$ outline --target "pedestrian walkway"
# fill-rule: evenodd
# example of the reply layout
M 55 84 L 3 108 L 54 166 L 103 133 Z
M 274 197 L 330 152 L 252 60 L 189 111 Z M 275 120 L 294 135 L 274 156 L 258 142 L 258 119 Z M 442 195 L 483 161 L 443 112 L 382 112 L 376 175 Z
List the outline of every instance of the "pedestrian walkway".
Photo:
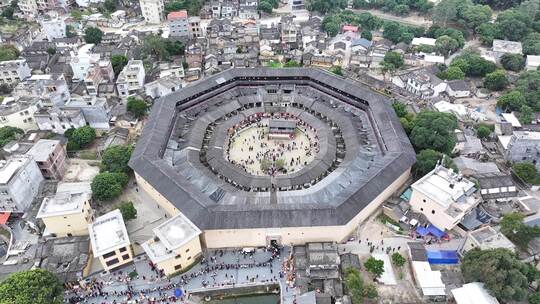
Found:
M 286 287 L 281 265 L 290 252 L 290 248 L 284 248 L 278 255 L 269 250 L 259 249 L 252 254 L 245 254 L 240 251 L 215 251 L 206 254 L 205 259 L 183 274 L 170 278 L 159 276 L 144 256 L 136 260 L 134 264 L 104 276 L 98 274 L 91 278 L 86 290 L 73 290 L 66 292 L 66 303 L 94 303 L 98 304 L 127 303 L 146 303 L 146 301 L 153 300 L 157 303 L 187 303 L 193 295 L 206 290 L 232 288 L 246 286 L 258 286 L 266 284 L 277 284 L 281 287 L 285 286 L 281 293 L 284 300 L 282 303 L 293 304 L 295 288 Z M 183 296 L 174 296 L 180 289 Z

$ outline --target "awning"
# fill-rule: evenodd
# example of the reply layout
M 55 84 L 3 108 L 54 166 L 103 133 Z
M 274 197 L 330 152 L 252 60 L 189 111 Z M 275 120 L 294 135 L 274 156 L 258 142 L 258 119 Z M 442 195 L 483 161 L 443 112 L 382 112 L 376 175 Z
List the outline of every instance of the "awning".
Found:
M 0 212 L 0 225 L 2 225 L 6 224 L 9 218 L 11 213 L 9 212 Z
M 429 226 L 425 228 L 423 227 L 417 227 L 416 231 L 419 235 L 424 236 L 430 234 L 438 238 L 441 238 L 447 234 L 443 231 L 432 225 L 429 225 Z

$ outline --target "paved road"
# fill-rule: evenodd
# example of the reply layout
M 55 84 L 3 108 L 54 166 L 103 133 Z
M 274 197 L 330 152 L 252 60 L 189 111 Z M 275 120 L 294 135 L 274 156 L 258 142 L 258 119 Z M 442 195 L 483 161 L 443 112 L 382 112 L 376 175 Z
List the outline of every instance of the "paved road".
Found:
M 397 16 L 390 14 L 377 10 L 352 9 L 349 10 L 358 13 L 367 12 L 382 19 L 393 21 L 409 25 L 418 26 L 428 27 L 433 24 L 432 20 L 427 19 L 422 16 L 411 15 L 403 17 Z

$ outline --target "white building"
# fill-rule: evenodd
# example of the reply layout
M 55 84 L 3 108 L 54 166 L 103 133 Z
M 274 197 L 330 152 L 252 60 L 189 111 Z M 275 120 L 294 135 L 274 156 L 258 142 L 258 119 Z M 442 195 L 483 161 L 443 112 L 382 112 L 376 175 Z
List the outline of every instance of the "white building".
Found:
M 73 97 L 60 109 L 65 110 L 75 110 L 80 109 L 84 117 L 85 123 L 95 129 L 99 130 L 108 131 L 110 127 L 109 122 L 110 118 L 110 114 L 111 108 L 105 97 L 89 96 L 84 96 L 80 97 Z
M 75 0 L 75 1 L 79 7 L 88 7 L 89 5 L 99 3 L 104 2 L 104 0 Z
M 189 27 L 188 14 L 186 10 L 182 10 L 180 11 L 172 12 L 167 15 L 167 18 L 169 30 L 169 37 L 174 39 L 187 40 L 190 38 Z
M 473 249 L 477 248 L 481 250 L 487 250 L 491 249 L 504 248 L 509 250 L 515 253 L 515 245 L 505 236 L 501 232 L 496 230 L 490 226 L 485 226 L 473 231 L 469 232 L 466 239 L 461 252 L 466 252 Z
M 34 113 L 34 118 L 38 126 L 39 130 L 50 131 L 59 134 L 64 134 L 65 131 L 71 128 L 78 128 L 86 125 L 86 121 L 83 114 L 82 110 L 77 108 L 75 109 L 61 109 L 54 107 L 56 108 L 43 108 L 38 112 Z
M 70 64 L 72 68 L 73 72 L 73 81 L 80 81 L 85 79 L 89 70 L 91 66 L 98 63 L 100 56 L 99 54 L 91 53 L 91 52 L 95 44 L 85 44 L 78 49 L 77 54 L 71 53 L 71 59 Z
M 456 98 L 460 98 L 469 97 L 471 93 L 470 87 L 468 83 L 466 81 L 462 80 L 453 80 L 447 82 L 446 91 L 447 94 L 452 97 Z
M 124 98 L 135 93 L 139 90 L 143 88 L 144 84 L 145 76 L 145 71 L 144 66 L 142 60 L 130 60 L 126 66 L 123 69 L 118 76 L 116 83 L 118 93 L 120 97 Z
M 493 42 L 492 51 L 493 51 L 496 62 L 499 62 L 502 55 L 507 54 L 517 54 L 521 55 L 522 53 L 522 43 L 513 41 L 494 39 Z
M 144 18 L 147 23 L 156 24 L 160 24 L 164 19 L 164 4 L 163 0 L 140 0 L 140 5 L 142 14 Z
M 22 98 L 16 101 L 14 97 L 5 97 L 0 106 L 0 127 L 8 126 L 20 128 L 26 132 L 32 130 L 37 130 L 38 127 L 33 117 L 34 113 L 38 111 L 39 107 L 39 103 L 37 99 L 27 98 Z
M 0 84 L 7 84 L 12 85 L 31 76 L 31 70 L 28 65 L 25 59 L 19 59 L 15 60 L 4 61 L 0 62 Z
M 39 168 L 34 160 L 29 157 L 18 156 L 5 160 L 0 160 L 0 212 L 23 213 L 28 208 L 39 193 L 40 186 L 44 179 Z
M 527 55 L 526 60 L 526 70 L 537 70 L 540 65 L 540 56 L 536 55 Z
M 432 38 L 424 37 L 414 37 L 411 43 L 412 46 L 426 45 L 431 46 L 435 46 L 436 42 L 436 39 Z
M 58 190 L 55 194 L 44 198 L 36 217 L 42 220 L 46 227 L 44 235 L 53 235 L 59 237 L 78 235 L 88 235 L 88 226 L 93 220 L 93 212 L 90 206 L 91 196 L 90 182 L 84 183 L 63 183 L 63 190 Z M 80 184 L 84 184 L 86 189 L 81 189 Z
M 48 41 L 52 41 L 55 39 L 62 38 L 66 38 L 66 25 L 64 19 L 60 18 L 56 12 L 52 11 L 38 19 L 43 31 L 47 37 Z
M 179 214 L 153 229 L 154 237 L 141 245 L 144 250 L 154 264 L 167 275 L 169 275 L 187 268 L 191 265 L 196 262 L 198 256 L 202 255 L 200 239 L 199 237 L 201 233 L 200 229 L 193 224 L 189 219 L 182 214 Z
M 442 275 L 440 271 L 433 271 L 428 261 L 411 261 L 415 280 L 421 290 L 423 295 L 427 297 L 437 297 L 446 295 L 445 290 L 445 285 L 442 281 Z
M 484 284 L 479 282 L 474 282 L 466 284 L 459 288 L 453 289 L 451 291 L 457 304 L 499 304 L 498 300 L 494 297 L 484 288 Z
M 147 95 L 155 99 L 166 95 L 176 91 L 182 87 L 182 83 L 180 79 L 176 77 L 172 76 L 168 76 L 162 77 L 154 81 L 144 85 L 146 95 Z
M 70 91 L 63 74 L 47 74 L 43 75 L 33 75 L 26 80 L 18 84 L 13 90 L 12 95 L 17 97 L 24 98 L 33 97 L 39 99 L 42 106 L 48 107 L 64 105 L 70 98 Z
M 411 196 L 410 203 L 413 211 L 424 214 L 429 221 L 438 228 L 442 230 L 452 230 L 463 218 L 467 214 L 476 207 L 480 200 L 474 194 L 476 191 L 475 184 L 459 174 L 454 173 L 452 169 L 448 169 L 438 164 L 436 168 L 416 182 L 411 187 L 413 191 Z
M 38 13 L 38 8 L 36 0 L 21 0 L 16 3 L 26 19 L 28 20 L 32 20 L 37 17 Z
M 115 268 L 133 261 L 133 254 L 130 241 L 128 235 L 121 212 L 117 209 L 114 210 L 95 219 L 93 223 L 88 225 L 88 227 L 93 255 L 94 257 L 98 257 L 103 267 L 107 272 Z

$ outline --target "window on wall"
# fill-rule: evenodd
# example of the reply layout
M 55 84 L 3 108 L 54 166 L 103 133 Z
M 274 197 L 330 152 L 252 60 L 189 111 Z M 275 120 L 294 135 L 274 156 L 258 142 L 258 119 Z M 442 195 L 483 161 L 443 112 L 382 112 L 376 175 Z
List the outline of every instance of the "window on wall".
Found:
M 123 261 L 124 260 L 128 260 L 130 258 L 129 254 L 126 254 L 122 256 Z
M 181 264 L 177 264 L 179 265 L 175 265 L 174 268 L 176 270 L 178 270 L 182 268 Z
M 115 265 L 115 264 L 119 263 L 119 260 L 116 258 L 108 261 L 106 261 L 106 265 L 109 266 Z
M 105 259 L 110 257 L 115 256 L 115 252 L 113 251 L 114 252 L 110 252 L 103 255 L 103 259 L 104 257 Z
M 127 251 L 126 247 L 123 247 L 119 249 L 119 252 L 126 252 Z

